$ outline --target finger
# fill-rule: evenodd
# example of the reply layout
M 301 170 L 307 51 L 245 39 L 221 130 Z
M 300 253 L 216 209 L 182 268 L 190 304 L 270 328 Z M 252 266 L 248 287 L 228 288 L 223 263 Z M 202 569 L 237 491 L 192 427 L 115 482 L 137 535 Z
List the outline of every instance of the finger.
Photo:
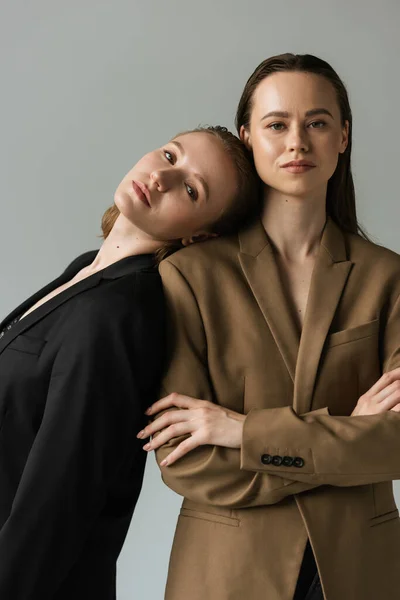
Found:
M 155 450 L 171 440 L 172 439 L 185 435 L 191 434 L 194 430 L 193 424 L 190 422 L 185 422 L 172 425 L 164 430 L 158 435 L 145 445 L 144 448 L 147 451 Z
M 386 387 L 395 381 L 400 379 L 400 367 L 391 371 L 389 371 L 383 374 L 372 387 L 365 393 L 369 396 L 375 395 L 379 393 Z
M 167 458 L 163 460 L 160 464 L 160 466 L 169 466 L 171 465 L 191 451 L 200 445 L 200 442 L 193 435 L 187 439 L 180 443 L 174 451 L 169 454 Z
M 170 407 L 187 408 L 194 408 L 207 401 L 197 399 L 187 396 L 175 393 L 172 393 L 167 396 L 161 399 L 156 402 L 146 410 L 146 415 L 155 414 Z
M 379 406 L 385 411 L 391 410 L 394 407 L 400 402 L 400 386 L 396 386 L 397 388 L 385 399 L 381 402 Z
M 396 405 L 392 408 L 390 410 L 394 412 L 399 412 L 400 414 L 400 403 Z
M 393 404 L 390 405 L 390 402 L 394 402 L 396 394 L 399 402 L 400 400 L 400 381 L 397 380 L 390 384 L 375 397 L 376 403 L 382 406 L 384 410 L 388 410 L 393 407 Z
M 138 433 L 137 438 L 144 439 L 153 435 L 157 432 L 175 423 L 186 421 L 194 417 L 190 410 L 176 410 L 174 411 L 170 411 L 158 417 L 153 421 L 146 426 L 143 430 Z

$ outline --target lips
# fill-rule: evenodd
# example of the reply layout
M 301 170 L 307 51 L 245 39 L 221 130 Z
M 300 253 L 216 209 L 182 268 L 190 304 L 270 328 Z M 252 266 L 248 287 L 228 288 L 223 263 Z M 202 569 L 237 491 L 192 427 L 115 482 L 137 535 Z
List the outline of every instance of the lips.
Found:
M 297 166 L 306 166 L 315 167 L 315 165 L 313 162 L 305 160 L 293 160 L 291 161 L 286 163 L 282 165 L 282 167 Z
M 296 160 L 288 162 L 282 165 L 281 168 L 283 168 L 289 172 L 294 173 L 302 173 L 310 170 L 316 166 L 315 164 L 310 161 L 302 160 Z
M 134 191 L 141 201 L 145 204 L 150 207 L 150 194 L 148 188 L 142 182 L 138 181 L 132 180 L 132 186 Z

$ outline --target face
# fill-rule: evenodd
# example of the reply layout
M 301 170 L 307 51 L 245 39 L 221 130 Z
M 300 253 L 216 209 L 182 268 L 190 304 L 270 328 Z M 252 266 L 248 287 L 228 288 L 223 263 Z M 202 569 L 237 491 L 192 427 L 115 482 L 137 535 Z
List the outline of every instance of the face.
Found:
M 324 77 L 314 74 L 289 72 L 271 74 L 261 82 L 254 93 L 252 111 L 249 130 L 241 129 L 241 137 L 253 153 L 258 174 L 265 184 L 285 195 L 296 196 L 307 196 L 321 193 L 325 195 L 328 181 L 336 169 L 339 154 L 345 151 L 348 141 L 348 123 L 342 124 L 340 111 L 333 86 Z
M 151 239 L 165 241 L 186 238 L 206 232 L 209 226 L 216 221 L 229 206 L 236 192 L 237 178 L 235 167 L 219 139 L 209 133 L 195 132 L 179 136 L 164 146 L 145 155 L 126 175 L 117 188 L 114 200 L 121 213 L 137 227 L 148 235 Z

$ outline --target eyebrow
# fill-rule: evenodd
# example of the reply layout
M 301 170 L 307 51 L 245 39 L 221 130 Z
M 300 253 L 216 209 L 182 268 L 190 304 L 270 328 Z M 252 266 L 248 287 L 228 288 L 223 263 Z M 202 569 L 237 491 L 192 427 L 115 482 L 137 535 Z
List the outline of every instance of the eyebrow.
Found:
M 209 197 L 209 187 L 205 179 L 200 175 L 196 173 L 193 173 L 193 176 L 201 183 L 205 193 L 206 201 L 208 201 Z M 170 143 L 175 145 L 183 156 L 187 155 L 183 146 L 180 142 L 174 140 L 170 142 Z
M 306 117 L 315 116 L 320 114 L 324 114 L 329 116 L 333 119 L 334 118 L 331 112 L 324 108 L 316 108 L 308 111 L 305 114 Z M 259 120 L 262 121 L 267 118 L 272 117 L 289 118 L 290 114 L 288 112 L 280 111 L 271 111 L 265 115 Z

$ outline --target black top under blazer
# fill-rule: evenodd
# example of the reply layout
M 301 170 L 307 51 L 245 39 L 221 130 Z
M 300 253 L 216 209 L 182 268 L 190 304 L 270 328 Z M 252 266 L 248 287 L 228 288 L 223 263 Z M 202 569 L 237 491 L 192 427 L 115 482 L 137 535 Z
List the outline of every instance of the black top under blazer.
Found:
M 143 425 L 145 408 L 156 399 L 164 358 L 164 306 L 161 282 L 152 255 L 140 255 L 123 259 L 77 283 L 49 300 L 12 326 L 0 340 L 0 600 L 115 600 L 116 560 L 123 544 L 142 482 L 145 454 L 136 435 Z M 78 271 L 92 262 L 97 252 L 90 252 L 76 259 L 61 276 L 23 303 L 0 324 L 0 330 L 52 290 L 69 281 Z

